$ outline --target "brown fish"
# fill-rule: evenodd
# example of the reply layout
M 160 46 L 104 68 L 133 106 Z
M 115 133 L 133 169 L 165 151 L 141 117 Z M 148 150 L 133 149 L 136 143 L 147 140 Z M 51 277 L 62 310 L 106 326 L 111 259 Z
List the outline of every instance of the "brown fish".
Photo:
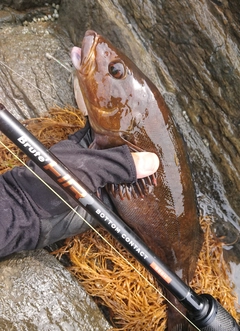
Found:
M 161 94 L 151 81 L 141 72 L 131 60 L 100 35 L 93 31 L 87 31 L 83 40 L 82 49 L 74 47 L 71 54 L 73 63 L 76 69 L 78 82 L 87 108 L 90 124 L 94 133 L 92 148 L 103 149 L 124 144 L 128 144 L 132 151 L 147 151 L 156 153 L 160 160 L 160 166 L 155 176 L 150 179 L 139 180 L 137 184 L 112 187 L 109 191 L 112 200 L 120 216 L 169 267 L 187 283 L 192 279 L 195 269 L 202 242 L 202 232 L 198 221 L 195 194 L 183 139 L 176 128 L 174 122 Z M 168 330 L 188 330 L 188 324 L 184 318 L 169 305 L 168 314 Z M 184 311 L 182 307 L 172 296 L 168 295 L 170 299 L 179 310 Z

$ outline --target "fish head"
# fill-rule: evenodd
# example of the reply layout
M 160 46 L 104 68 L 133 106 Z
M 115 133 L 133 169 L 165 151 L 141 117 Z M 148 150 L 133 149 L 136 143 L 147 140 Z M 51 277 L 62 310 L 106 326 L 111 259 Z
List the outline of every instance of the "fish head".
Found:
M 86 106 L 90 123 L 95 135 L 94 139 L 99 148 L 105 148 L 122 144 L 128 142 L 134 144 L 134 137 L 138 131 L 142 131 L 145 124 L 144 120 L 147 116 L 148 118 L 150 99 L 154 99 L 154 95 L 149 88 L 145 77 L 131 60 L 102 36 L 91 30 L 88 30 L 85 35 L 82 44 L 82 48 L 74 47 L 71 52 L 72 61 L 76 69 L 76 74 L 81 92 Z

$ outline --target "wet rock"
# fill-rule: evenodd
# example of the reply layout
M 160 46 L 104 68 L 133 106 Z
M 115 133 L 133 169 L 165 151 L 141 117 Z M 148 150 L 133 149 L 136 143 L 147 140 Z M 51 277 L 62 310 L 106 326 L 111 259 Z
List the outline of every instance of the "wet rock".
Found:
M 73 331 L 77 330 L 88 331 L 106 331 L 110 327 L 92 300 L 81 288 L 78 283 L 62 265 L 52 256 L 44 250 L 39 250 L 31 252 L 24 252 L 16 254 L 11 257 L 0 262 L 0 330 L 25 330 L 38 331 L 49 330 L 55 331 L 59 330 Z
M 79 284 L 61 264 L 53 257 L 43 250 L 33 252 L 26 252 L 14 255 L 0 262 L 0 330 L 70 330 L 106 330 L 110 327 L 97 307 L 81 288 Z M 26 27 L 11 20 L 10 11 L 0 11 L 0 102 L 4 104 L 10 112 L 19 119 L 37 117 L 48 110 L 48 108 L 56 104 L 62 106 L 69 104 L 75 104 L 71 82 L 71 73 L 52 60 L 45 57 L 47 52 L 59 59 L 71 71 L 69 52 L 72 45 L 69 39 L 57 32 L 55 23 L 45 22 L 29 23 Z
M 240 200 L 239 190 L 240 186 L 239 177 L 240 173 L 239 160 L 240 145 L 239 134 L 240 123 L 238 114 L 240 105 L 239 40 L 239 15 L 240 6 L 238 1 L 211 1 L 205 0 L 200 2 L 192 1 L 153 1 L 147 0 L 140 3 L 133 0 L 127 1 L 123 0 L 83 1 L 77 3 L 72 0 L 62 0 L 60 11 L 59 25 L 67 30 L 74 44 L 79 45 L 87 29 L 92 29 L 105 36 L 124 51 L 147 75 L 161 90 L 186 141 L 197 191 L 199 203 L 203 213 L 212 214 L 221 220 L 215 225 L 219 234 L 224 228 L 226 236 L 230 233 L 234 233 L 236 240 L 239 232 Z
M 147 75 L 158 86 L 171 110 L 176 121 L 186 140 L 200 207 L 203 213 L 217 215 L 216 230 L 218 234 L 226 236 L 226 241 L 230 244 L 234 242 L 233 249 L 226 251 L 226 256 L 230 252 L 233 260 L 239 261 L 240 243 L 237 239 L 239 234 L 240 197 L 239 166 L 239 99 L 239 37 L 240 5 L 238 0 L 226 1 L 205 0 L 198 2 L 191 0 L 152 1 L 148 0 L 140 2 L 133 0 L 84 0 L 80 1 L 62 0 L 59 13 L 58 27 L 54 23 L 31 23 L 25 26 L 15 24 L 20 23 L 25 19 L 20 12 L 23 8 L 31 8 L 37 1 L 15 0 L 2 0 L 0 7 L 6 11 L 0 15 L 0 59 L 21 75 L 31 81 L 31 86 L 22 78 L 0 63 L 0 99 L 14 115 L 20 118 L 37 116 L 54 104 L 75 104 L 68 72 L 56 63 L 47 59 L 44 53 L 49 52 L 70 68 L 69 51 L 73 44 L 80 45 L 86 29 L 93 29 L 102 34 L 123 50 Z M 15 12 L 7 10 L 2 4 L 13 7 Z M 66 30 L 71 40 L 57 28 Z M 33 85 L 44 90 L 46 94 L 35 89 Z M 3 22 L 12 22 L 11 26 Z
M 147 0 L 140 5 L 135 0 L 101 1 L 85 1 L 61 0 L 59 26 L 67 30 L 74 44 L 79 46 L 86 30 L 91 28 L 103 34 L 124 50 L 161 90 L 187 142 L 200 204 L 206 212 L 212 211 L 222 219 L 228 219 L 239 231 L 240 199 L 238 192 L 240 188 L 239 173 L 239 128 L 240 124 L 238 116 L 239 100 L 239 58 L 238 54 L 239 44 L 239 1 L 211 1 L 205 0 L 201 2 L 189 1 L 154 2 Z M 65 62 L 69 61 L 68 53 L 70 46 L 68 38 L 64 51 L 61 47 L 57 31 L 50 32 L 48 27 L 39 28 L 28 26 L 17 32 L 18 38 L 26 33 L 25 40 L 29 40 L 32 50 L 25 49 L 26 41 L 20 40 L 21 48 L 14 51 L 14 41 L 9 47 L 5 58 L 16 65 L 12 68 L 22 74 L 23 72 L 17 64 L 19 54 L 26 76 L 34 83 L 49 90 L 55 100 L 59 99 L 58 92 L 64 91 L 68 84 L 65 70 L 47 60 L 43 51 L 46 47 Z M 45 110 L 51 101 L 40 93 L 31 91 L 26 95 L 17 87 L 18 92 L 13 88 L 12 98 L 16 99 L 14 106 L 22 116 L 34 115 L 38 112 L 34 100 L 40 101 L 39 111 Z M 4 4 L 20 10 L 35 6 L 36 0 L 5 0 Z M 11 84 L 20 85 L 15 77 L 9 77 L 5 69 L 3 73 L 8 81 L 4 92 L 11 90 Z M 4 47 L 7 38 L 4 32 L 1 36 L 0 46 Z M 74 103 L 64 92 L 64 97 L 60 101 Z M 61 89 L 57 86 L 59 80 L 51 81 L 60 74 L 61 76 Z M 35 35 L 43 33 L 42 38 L 34 42 Z M 37 70 L 37 66 L 45 65 L 43 72 Z M 16 31 L 6 32 L 15 35 Z M 41 98 L 45 105 L 41 105 Z M 42 32 L 36 31 L 42 28 Z M 28 105 L 26 110 L 24 103 Z M 37 4 L 43 5 L 42 1 Z
M 46 53 L 50 54 L 61 60 L 61 62 L 71 70 L 69 53 L 70 47 L 70 41 L 56 33 L 55 28 L 55 23 L 47 22 L 32 23 L 26 26 L 15 24 L 1 24 L 0 45 L 1 50 L 0 57 L 0 101 L 15 115 L 19 118 L 37 117 L 55 104 L 62 106 L 75 103 L 71 82 L 71 73 L 54 61 L 47 58 Z

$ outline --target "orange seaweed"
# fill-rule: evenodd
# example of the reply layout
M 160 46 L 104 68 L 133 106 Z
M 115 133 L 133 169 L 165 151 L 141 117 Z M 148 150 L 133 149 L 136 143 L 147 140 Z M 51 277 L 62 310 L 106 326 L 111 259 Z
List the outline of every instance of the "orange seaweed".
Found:
M 110 309 L 112 322 L 115 327 L 111 330 L 126 330 L 162 331 L 166 329 L 166 307 L 164 298 L 160 295 L 113 250 L 93 230 L 88 231 L 88 232 L 67 240 L 64 247 L 54 253 L 59 257 L 63 254 L 67 255 L 72 263 L 72 266 L 68 268 L 80 282 L 84 289 L 91 295 L 98 298 L 99 302 Z M 219 301 L 222 305 L 237 321 L 240 317 L 236 310 L 235 306 L 237 299 L 233 290 L 233 286 L 230 281 L 227 274 L 228 267 L 223 258 L 223 244 L 214 237 L 211 232 L 211 217 L 201 217 L 200 220 L 205 236 L 203 247 L 200 254 L 195 275 L 190 285 L 197 293 L 209 293 Z M 104 238 L 114 246 L 138 270 L 157 287 L 157 284 L 149 272 L 124 249 L 106 230 L 99 228 L 98 230 Z
M 66 240 L 65 245 L 53 254 L 57 256 L 67 255 L 73 265 L 69 269 L 77 278 L 86 291 L 100 304 L 108 307 L 111 320 L 114 326 L 111 330 L 134 331 L 163 331 L 166 327 L 166 306 L 163 297 L 151 286 L 104 241 L 94 232 L 90 230 L 85 233 Z M 222 305 L 236 320 L 240 321 L 240 316 L 237 312 L 236 307 L 237 299 L 233 290 L 233 286 L 228 277 L 228 266 L 223 257 L 223 244 L 212 235 L 211 228 L 212 219 L 210 217 L 199 217 L 205 236 L 204 244 L 200 254 L 194 278 L 190 284 L 197 293 L 208 293 L 214 296 Z M 48 148 L 84 126 L 85 120 L 80 111 L 72 107 L 62 109 L 55 107 L 42 117 L 23 121 L 24 125 Z M 142 274 L 156 287 L 158 286 L 153 276 L 137 261 L 104 229 L 98 228 L 99 232 Z M 0 157 L 1 161 L 0 174 L 21 163 L 14 158 L 10 153 L 0 146 Z M 25 162 L 28 158 L 9 140 L 1 134 L 1 140 Z

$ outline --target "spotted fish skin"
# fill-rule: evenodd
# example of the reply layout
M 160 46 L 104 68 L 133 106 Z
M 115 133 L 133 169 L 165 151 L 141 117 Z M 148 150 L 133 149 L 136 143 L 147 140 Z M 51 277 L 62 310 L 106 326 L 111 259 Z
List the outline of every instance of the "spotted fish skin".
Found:
M 160 161 L 159 169 L 153 177 L 128 185 L 113 186 L 108 188 L 110 196 L 120 216 L 143 240 L 152 250 L 159 257 L 179 276 L 188 283 L 193 277 L 202 243 L 203 237 L 198 219 L 194 187 L 184 142 L 174 122 L 170 112 L 161 94 L 156 87 L 136 66 L 131 60 L 102 36 L 93 31 L 87 31 L 83 40 L 82 49 L 74 47 L 72 51 L 72 60 L 76 70 L 76 75 L 86 107 L 94 138 L 91 148 L 103 149 L 121 145 L 126 143 L 132 151 L 147 151 L 156 153 Z M 187 322 L 169 306 L 168 330 L 188 330 Z M 169 296 L 179 310 L 183 310 L 181 306 L 170 294 Z

